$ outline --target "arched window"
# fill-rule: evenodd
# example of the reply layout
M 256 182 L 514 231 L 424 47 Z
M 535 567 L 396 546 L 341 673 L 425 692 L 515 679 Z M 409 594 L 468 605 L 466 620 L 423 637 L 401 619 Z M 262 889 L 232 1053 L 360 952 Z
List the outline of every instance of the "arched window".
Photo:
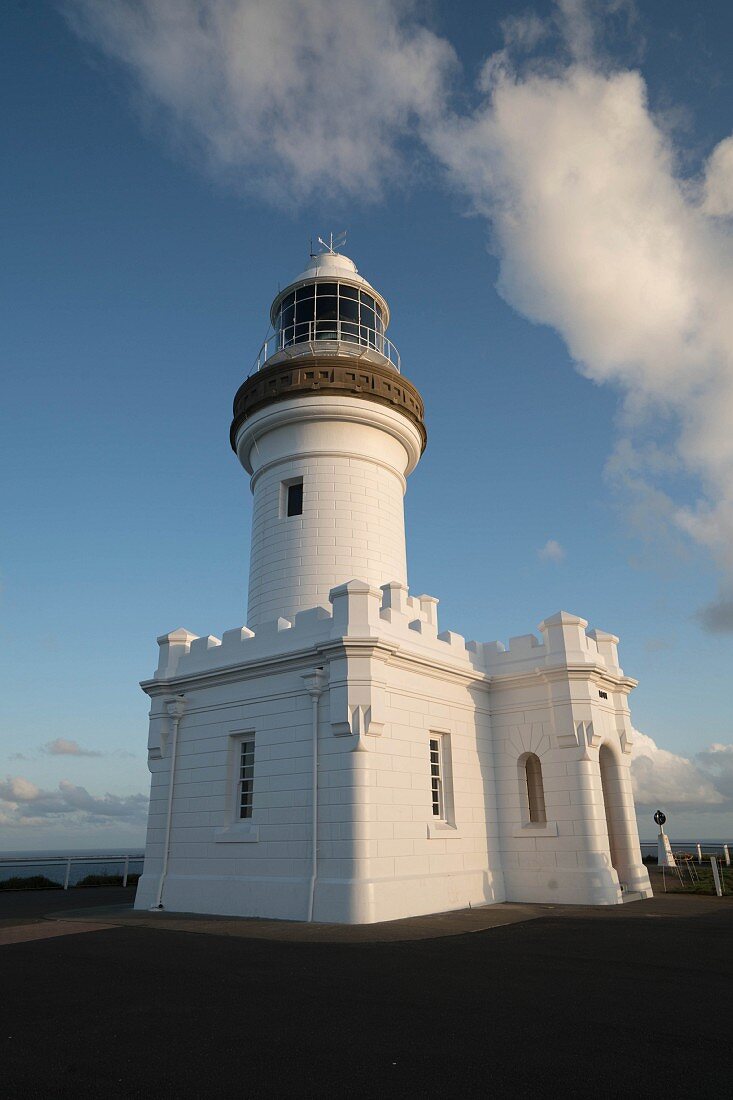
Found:
M 531 824 L 546 824 L 546 812 L 543 780 L 540 760 L 536 754 L 531 753 L 526 756 L 524 767 L 527 795 L 529 818 Z

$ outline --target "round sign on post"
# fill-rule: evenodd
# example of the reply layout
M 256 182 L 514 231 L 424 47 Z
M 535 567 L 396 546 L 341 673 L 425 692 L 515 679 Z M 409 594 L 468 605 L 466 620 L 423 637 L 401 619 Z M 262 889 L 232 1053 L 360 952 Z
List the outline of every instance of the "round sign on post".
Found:
M 662 826 L 666 823 L 667 818 L 664 812 L 658 809 L 653 815 L 653 819 L 657 825 Z

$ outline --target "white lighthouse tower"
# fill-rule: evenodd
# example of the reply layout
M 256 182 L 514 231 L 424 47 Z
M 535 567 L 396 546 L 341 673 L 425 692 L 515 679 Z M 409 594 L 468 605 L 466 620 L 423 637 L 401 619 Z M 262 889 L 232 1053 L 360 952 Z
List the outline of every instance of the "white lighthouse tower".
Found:
M 356 576 L 377 587 L 391 580 L 407 584 L 403 498 L 408 474 L 415 468 L 426 442 L 422 400 L 413 385 L 399 375 L 399 357 L 385 334 L 390 319 L 386 300 L 361 277 L 350 258 L 328 251 L 312 257 L 306 270 L 277 296 L 270 311 L 274 332 L 266 369 L 246 381 L 236 396 L 231 440 L 242 464 L 250 475 L 254 500 L 249 590 L 248 625 L 252 628 L 281 616 L 290 620 L 298 612 L 320 604 L 327 607 L 330 589 Z
M 149 758 L 152 780 L 145 867 L 135 906 L 258 917 L 362 923 L 509 900 L 612 904 L 649 896 L 649 877 L 641 862 L 630 781 L 631 727 L 626 699 L 635 682 L 618 667 L 617 638 L 564 611 L 543 620 L 536 635 L 482 644 L 438 628 L 436 597 L 408 593 L 403 502 L 406 483 L 426 444 L 423 401 L 401 372 L 399 356 L 386 334 L 390 311 L 384 299 L 332 245 L 316 256 L 271 305 L 273 333 L 235 399 L 230 441 L 250 479 L 254 500 L 247 626 L 200 638 L 181 628 L 159 638 L 159 669 L 142 686 L 151 699 Z

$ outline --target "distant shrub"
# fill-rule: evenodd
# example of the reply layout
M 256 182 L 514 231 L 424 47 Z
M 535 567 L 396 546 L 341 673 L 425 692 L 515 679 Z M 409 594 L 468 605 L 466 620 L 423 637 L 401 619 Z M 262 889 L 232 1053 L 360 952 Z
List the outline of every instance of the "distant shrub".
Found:
M 48 889 L 62 889 L 62 885 L 42 875 L 25 877 L 14 877 L 0 881 L 0 890 L 25 890 Z
M 79 886 L 121 886 L 123 882 L 123 876 L 119 875 L 100 875 L 90 874 L 76 884 Z M 132 885 L 136 884 L 140 876 L 136 873 L 128 873 L 128 885 Z

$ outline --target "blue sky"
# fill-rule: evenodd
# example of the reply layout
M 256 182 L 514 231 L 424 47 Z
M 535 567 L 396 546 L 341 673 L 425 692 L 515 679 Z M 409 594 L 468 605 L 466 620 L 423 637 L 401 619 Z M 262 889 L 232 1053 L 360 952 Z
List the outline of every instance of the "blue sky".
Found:
M 2 5 L 3 475 L 0 604 L 5 689 L 0 743 L 0 847 L 19 848 L 137 844 L 143 840 L 147 700 L 137 686 L 157 662 L 155 636 L 177 626 L 217 635 L 245 620 L 250 501 L 248 482 L 227 443 L 232 398 L 264 338 L 271 297 L 303 267 L 311 236 L 348 228 L 347 253 L 387 298 L 393 311 L 390 333 L 426 402 L 430 445 L 409 486 L 406 504 L 411 589 L 439 596 L 441 625 L 482 641 L 533 631 L 540 620 L 560 608 L 620 635 L 624 670 L 641 681 L 631 700 L 635 727 L 654 743 L 646 748 L 642 812 L 663 801 L 685 834 L 722 837 L 733 827 L 726 443 L 715 449 L 704 407 L 685 438 L 671 393 L 686 391 L 691 371 L 706 369 L 712 409 L 725 409 L 733 362 L 716 289 L 733 278 L 726 147 L 708 159 L 733 130 L 733 13 L 725 2 L 562 6 L 467 2 L 416 8 L 378 0 L 381 22 L 394 26 L 399 43 L 391 62 L 352 0 L 339 6 L 337 35 L 303 85 L 323 126 L 290 156 L 303 133 L 287 99 L 299 89 L 274 87 L 276 63 L 265 57 L 223 106 L 210 72 L 187 76 L 183 59 L 192 33 L 195 54 L 202 13 L 222 6 L 181 0 L 199 29 L 177 25 L 171 34 L 168 4 L 71 2 Z M 615 358 L 604 347 L 625 327 L 623 302 L 609 331 L 592 298 L 583 295 L 609 266 L 589 247 L 605 234 L 568 193 L 566 231 L 555 206 L 541 206 L 548 161 L 534 162 L 533 150 L 567 132 L 568 145 L 579 136 L 574 109 L 588 114 L 610 87 L 644 159 L 651 127 L 674 150 L 673 180 L 688 206 L 670 195 L 662 153 L 631 187 L 622 165 L 602 163 L 599 206 L 656 197 L 691 254 L 707 329 L 718 343 L 685 330 L 683 343 L 700 345 L 698 360 L 663 331 L 629 319 L 629 339 Z M 349 88 L 337 104 L 322 85 L 331 50 L 369 73 L 370 51 L 381 51 L 380 88 Z M 334 21 L 330 0 L 277 0 L 271 10 Z M 236 58 L 253 45 L 236 39 L 215 45 L 205 64 L 236 72 Z M 568 276 L 543 232 L 548 223 L 568 242 Z M 544 88 L 556 113 L 528 129 Z M 602 153 L 580 150 L 578 172 L 597 165 Z M 641 73 L 649 100 L 639 102 L 638 85 L 618 74 Z M 143 36 L 126 14 L 141 9 L 149 21 Z M 155 51 L 181 35 L 178 58 Z

